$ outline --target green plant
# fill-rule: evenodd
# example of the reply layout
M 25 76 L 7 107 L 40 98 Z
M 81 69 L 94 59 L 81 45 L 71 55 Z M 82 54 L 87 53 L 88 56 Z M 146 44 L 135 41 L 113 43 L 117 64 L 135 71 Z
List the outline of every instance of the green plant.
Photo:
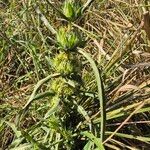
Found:
M 76 32 L 71 31 L 71 29 L 63 27 L 61 27 L 58 31 L 56 37 L 57 37 L 57 41 L 60 48 L 61 49 L 65 51 L 72 51 L 76 50 L 77 46 L 80 46 L 82 42 L 83 39 L 82 39 L 80 34 L 76 31 Z
M 11 1 L 7 2 L 3 0 L 0 3 L 0 66 L 0 149 L 21 150 L 35 149 L 68 150 L 81 149 L 85 150 L 114 149 L 149 149 L 150 142 L 149 131 L 150 92 L 149 88 L 150 82 L 149 73 L 149 43 L 146 19 L 141 19 L 142 13 L 145 17 L 145 10 L 149 11 L 149 2 L 138 1 L 137 6 L 128 1 L 106 1 L 82 0 L 76 5 L 75 1 L 66 0 L 63 4 L 60 0 L 50 1 L 51 0 L 40 1 Z M 141 25 L 138 23 L 142 20 Z
M 59 96 L 61 97 L 62 96 L 72 96 L 70 95 L 74 94 L 75 90 L 75 88 L 71 86 L 66 82 L 64 78 L 60 77 L 61 78 L 54 79 L 51 84 L 51 90 Z
M 81 16 L 82 7 L 81 6 L 80 1 L 77 2 L 73 0 L 67 0 L 69 1 L 65 1 L 64 4 L 63 9 L 63 13 L 69 21 L 74 21 Z
M 75 72 L 75 65 L 74 61 L 71 57 L 70 54 L 64 53 L 62 53 L 64 52 L 57 54 L 53 60 L 53 66 L 57 72 L 62 74 L 63 75 L 68 75 Z

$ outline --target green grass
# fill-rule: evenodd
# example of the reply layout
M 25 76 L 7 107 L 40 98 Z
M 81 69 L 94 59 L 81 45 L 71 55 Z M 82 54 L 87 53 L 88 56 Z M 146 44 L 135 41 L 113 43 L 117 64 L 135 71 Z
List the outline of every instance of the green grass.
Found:
M 149 149 L 150 143 L 150 65 L 150 41 L 149 37 L 150 15 L 146 12 L 150 10 L 150 3 L 145 0 L 109 0 L 84 0 L 77 6 L 69 4 L 71 15 L 63 9 L 64 1 L 55 0 L 54 4 L 47 0 L 30 0 L 26 1 L 8 0 L 1 0 L 0 3 L 0 149 L 19 150 L 26 150 L 30 149 L 37 150 L 41 149 L 56 150 L 94 150 L 111 149 L 118 150 L 125 149 L 130 150 L 145 149 Z M 56 57 L 63 52 L 71 59 L 62 63 L 54 62 L 59 65 L 59 69 L 53 64 Z M 63 64 L 72 68 L 68 68 L 63 71 Z M 66 27 L 64 31 L 57 30 L 62 27 Z M 60 83 L 56 80 L 65 82 Z M 59 83 L 58 87 L 55 83 Z M 59 73 L 60 69 L 63 72 Z M 65 10 L 67 6 L 65 3 Z

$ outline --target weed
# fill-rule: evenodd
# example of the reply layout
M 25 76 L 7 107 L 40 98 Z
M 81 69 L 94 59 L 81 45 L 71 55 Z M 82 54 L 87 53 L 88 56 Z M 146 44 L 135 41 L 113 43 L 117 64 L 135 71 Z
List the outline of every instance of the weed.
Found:
M 150 101 L 150 75 L 149 66 L 150 56 L 149 52 L 150 48 L 149 33 L 149 10 L 150 4 L 148 1 L 140 0 L 109 1 L 89 0 L 76 1 L 72 0 L 58 1 L 59 0 L 52 1 L 48 0 L 38 1 L 31 0 L 25 1 L 7 1 L 1 0 L 0 5 L 0 104 L 0 149 L 8 149 L 12 150 L 19 149 L 23 150 L 27 149 L 76 150 L 131 149 L 149 149 L 150 141 L 149 135 Z

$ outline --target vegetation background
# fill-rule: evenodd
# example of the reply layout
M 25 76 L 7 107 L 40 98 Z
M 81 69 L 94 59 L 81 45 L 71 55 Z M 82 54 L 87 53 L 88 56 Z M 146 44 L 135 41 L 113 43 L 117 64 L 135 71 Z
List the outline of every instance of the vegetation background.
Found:
M 0 119 L 0 149 L 21 150 L 35 149 L 66 150 L 92 150 L 109 149 L 120 150 L 124 149 L 137 150 L 148 150 L 150 146 L 150 47 L 150 2 L 147 0 L 96 0 L 90 1 L 82 0 L 83 6 L 87 2 L 91 2 L 86 8 L 79 19 L 71 23 L 71 27 L 81 32 L 86 40 L 85 45 L 74 53 L 74 57 L 79 60 L 81 69 L 80 76 L 82 81 L 80 90 L 74 95 L 58 102 L 53 99 L 53 93 L 49 90 L 53 81 L 57 75 L 51 64 L 51 60 L 58 52 L 57 40 L 54 32 L 62 26 L 66 25 L 67 21 L 61 15 L 58 10 L 62 11 L 64 0 L 56 0 L 52 2 L 45 0 L 0 0 Z M 102 98 L 105 103 L 101 106 Z M 102 122 L 106 127 L 102 129 Z M 105 139 L 101 139 L 103 133 Z M 48 117 L 43 117 L 48 113 Z

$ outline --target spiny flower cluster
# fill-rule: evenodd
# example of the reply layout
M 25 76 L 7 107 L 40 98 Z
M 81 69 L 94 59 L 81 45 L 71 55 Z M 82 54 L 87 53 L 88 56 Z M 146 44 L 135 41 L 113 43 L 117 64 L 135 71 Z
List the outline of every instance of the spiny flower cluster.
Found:
M 71 76 L 76 76 L 80 70 L 79 64 L 77 60 L 78 60 L 76 54 L 77 47 L 82 46 L 80 45 L 84 42 L 83 41 L 80 33 L 71 26 L 71 21 L 75 21 L 76 19 L 80 17 L 82 8 L 80 4 L 75 2 L 74 0 L 66 0 L 63 6 L 62 12 L 69 22 L 68 26 L 60 27 L 61 28 L 57 31 L 56 38 L 57 43 L 59 52 L 55 56 L 52 60 L 52 64 L 55 71 L 56 72 L 61 74 L 61 77 L 55 78 L 51 83 L 51 89 L 55 94 L 56 95 L 60 97 L 67 97 L 73 95 L 77 91 L 77 87 L 79 87 L 77 83 Z M 68 78 L 70 81 L 70 78 L 74 86 L 73 85 L 68 83 Z
M 68 28 L 66 27 L 61 27 L 58 31 L 56 37 L 57 37 L 57 41 L 60 49 L 62 49 L 64 51 L 72 51 L 76 50 L 76 49 L 80 44 L 82 40 L 81 36 L 80 35 L 77 31 L 72 31 L 69 26 Z
M 75 88 L 68 84 L 66 80 L 65 79 L 65 78 L 60 77 L 52 81 L 52 85 L 51 88 L 53 92 L 56 92 L 54 93 L 60 96 L 66 96 L 66 97 L 71 95 L 74 94 L 75 90 Z
M 77 58 L 75 54 L 76 49 L 79 41 L 78 36 L 72 32 L 68 32 L 70 31 L 68 29 L 65 33 L 64 30 L 67 28 L 60 28 L 60 30 L 59 30 L 56 38 L 59 46 L 59 53 L 55 55 L 55 56 L 52 60 L 52 64 L 54 69 L 56 72 L 61 74 L 61 77 L 54 79 L 51 84 L 51 90 L 56 94 L 60 96 L 66 97 L 70 96 L 74 94 L 76 90 L 76 87 L 72 87 L 74 86 L 68 84 L 67 79 L 69 76 L 70 78 L 72 74 L 73 75 L 77 74 L 80 70 L 79 71 L 79 66 L 77 62 Z M 77 82 L 75 81 L 71 80 L 73 81 L 71 82 Z M 76 84 L 77 83 L 73 84 L 76 85 Z

